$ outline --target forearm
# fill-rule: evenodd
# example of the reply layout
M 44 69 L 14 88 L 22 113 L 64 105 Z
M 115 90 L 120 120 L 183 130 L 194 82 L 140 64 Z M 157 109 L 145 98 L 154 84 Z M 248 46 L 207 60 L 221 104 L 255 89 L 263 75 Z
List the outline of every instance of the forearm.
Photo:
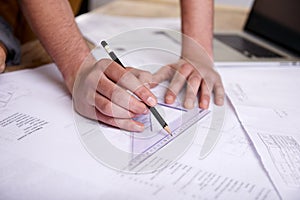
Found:
M 74 19 L 73 13 L 67 0 L 20 0 L 21 7 L 31 26 L 45 48 L 59 68 L 65 79 L 68 88 L 71 92 L 77 71 L 85 58 L 89 53 L 89 49 L 78 29 Z
M 212 45 L 213 31 L 213 0 L 181 0 L 181 10 L 182 28 L 182 32 L 193 39 L 198 43 L 201 44 L 210 56 L 213 57 L 213 49 Z

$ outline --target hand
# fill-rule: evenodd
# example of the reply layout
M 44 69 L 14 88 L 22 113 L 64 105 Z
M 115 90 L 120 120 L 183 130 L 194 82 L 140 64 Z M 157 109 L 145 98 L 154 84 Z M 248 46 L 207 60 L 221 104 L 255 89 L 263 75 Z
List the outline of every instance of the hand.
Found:
M 73 92 L 74 105 L 76 110 L 82 115 L 91 119 L 97 120 L 109 125 L 130 131 L 143 131 L 144 127 L 142 123 L 133 120 L 132 118 L 138 115 L 148 113 L 149 111 L 144 102 L 150 106 L 155 106 L 157 102 L 156 98 L 144 84 L 148 82 L 147 80 L 151 81 L 152 76 L 150 73 L 131 68 L 125 69 L 116 63 L 108 59 L 101 59 L 100 61 L 92 63 L 90 62 L 87 67 L 83 67 L 74 85 Z M 132 95 L 127 92 L 126 90 L 130 91 L 140 98 L 143 102 L 141 102 Z M 137 78 L 138 76 L 142 81 Z
M 213 91 L 214 93 L 214 101 L 216 105 L 223 105 L 224 101 L 224 90 L 222 82 L 219 74 L 208 64 L 198 60 L 198 64 L 192 64 L 184 59 L 180 59 L 178 62 L 165 66 L 155 73 L 153 77 L 153 82 L 157 84 L 163 81 L 167 80 L 171 80 L 169 87 L 165 95 L 165 102 L 169 104 L 173 104 L 178 94 L 185 84 L 186 82 L 186 88 L 185 97 L 184 101 L 183 106 L 189 109 L 193 108 L 199 91 L 199 107 L 203 109 L 207 109 L 209 105 L 210 101 L 210 96 Z
M 7 55 L 7 52 L 5 47 L 0 41 L 0 73 L 2 73 L 4 71 L 5 67 L 5 63 Z

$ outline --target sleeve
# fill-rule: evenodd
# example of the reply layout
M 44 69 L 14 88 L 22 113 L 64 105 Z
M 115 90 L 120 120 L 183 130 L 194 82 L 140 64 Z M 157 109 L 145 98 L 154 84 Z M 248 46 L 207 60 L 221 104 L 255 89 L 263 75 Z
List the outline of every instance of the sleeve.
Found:
M 16 65 L 20 64 L 21 58 L 21 51 L 20 42 L 14 36 L 12 32 L 12 30 L 8 23 L 1 17 L 0 18 L 0 42 L 6 47 L 7 53 L 6 64 L 9 65 Z

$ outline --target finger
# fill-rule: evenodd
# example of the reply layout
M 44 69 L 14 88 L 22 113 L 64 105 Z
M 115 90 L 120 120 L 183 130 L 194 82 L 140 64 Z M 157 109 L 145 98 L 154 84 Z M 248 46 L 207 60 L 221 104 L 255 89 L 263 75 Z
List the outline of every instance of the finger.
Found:
M 129 72 L 124 69 L 120 69 L 123 67 L 115 63 L 110 64 L 104 73 L 112 80 L 117 84 L 120 86 L 125 88 L 129 90 L 139 97 L 139 98 L 149 106 L 154 107 L 157 103 L 157 102 L 156 98 L 152 92 L 146 87 L 129 71 Z
M 123 119 L 115 118 L 105 115 L 98 111 L 96 111 L 97 119 L 99 121 L 112 126 L 129 131 L 131 131 L 140 132 L 144 130 L 144 126 L 142 123 L 134 121 L 135 120 L 129 119 Z
M 200 85 L 202 77 L 201 79 L 201 77 L 197 72 L 193 72 L 189 77 L 187 83 L 186 94 L 185 96 L 184 107 L 188 109 L 192 109 L 194 106 L 195 100 L 196 100 Z
M 224 104 L 225 92 L 220 76 L 218 76 L 218 78 L 215 84 L 213 89 L 214 93 L 214 101 L 216 105 L 222 106 Z
M 143 85 L 149 89 L 150 87 L 151 82 L 152 84 L 152 76 L 153 76 L 149 71 L 141 70 L 134 68 L 130 67 L 126 67 L 126 70 L 129 71 L 138 78 L 138 79 Z
M 87 105 L 85 101 L 80 101 L 83 99 L 79 99 L 79 101 L 76 101 L 74 105 L 75 106 L 75 110 L 80 114 L 90 119 L 97 120 L 106 124 L 123 129 L 130 131 L 137 131 L 139 132 L 144 130 L 144 126 L 142 123 L 134 121 L 131 119 L 113 118 L 115 117 L 108 116 L 102 113 L 96 108 L 91 104 Z
M 153 75 L 151 86 L 151 88 L 155 87 L 157 85 L 162 82 L 167 80 L 171 80 L 171 79 L 174 75 L 175 74 L 175 70 L 172 66 L 168 65 L 163 67 L 162 67 L 155 73 Z
M 95 99 L 95 106 L 99 112 L 100 111 L 104 115 L 116 118 L 130 118 L 134 117 L 135 114 L 115 104 L 109 100 L 105 97 L 99 94 L 96 94 Z
M 208 109 L 209 104 L 210 102 L 210 98 L 211 90 L 208 86 L 207 82 L 209 81 L 202 79 L 201 86 L 200 85 L 200 90 L 199 107 L 203 109 Z
M 110 80 L 103 74 L 100 78 L 97 88 L 98 93 L 102 94 L 104 96 L 109 99 L 115 104 L 116 104 L 125 109 L 137 114 L 143 114 L 148 112 L 148 110 L 144 103 L 141 102 L 131 95 L 126 91 L 122 88 Z
M 189 76 L 193 69 L 193 68 L 190 64 L 186 63 L 184 64 L 183 64 L 175 74 L 166 92 L 165 98 L 165 102 L 169 104 L 175 103 L 174 102 L 175 100 L 177 95 L 184 85 L 186 81 L 188 76 Z

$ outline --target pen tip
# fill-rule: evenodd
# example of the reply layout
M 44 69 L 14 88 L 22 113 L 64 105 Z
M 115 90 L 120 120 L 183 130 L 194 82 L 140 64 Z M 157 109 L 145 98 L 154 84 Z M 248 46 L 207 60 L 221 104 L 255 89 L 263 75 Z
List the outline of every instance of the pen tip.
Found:
M 164 129 L 172 136 L 173 136 L 169 127 L 167 126 L 165 126 Z

